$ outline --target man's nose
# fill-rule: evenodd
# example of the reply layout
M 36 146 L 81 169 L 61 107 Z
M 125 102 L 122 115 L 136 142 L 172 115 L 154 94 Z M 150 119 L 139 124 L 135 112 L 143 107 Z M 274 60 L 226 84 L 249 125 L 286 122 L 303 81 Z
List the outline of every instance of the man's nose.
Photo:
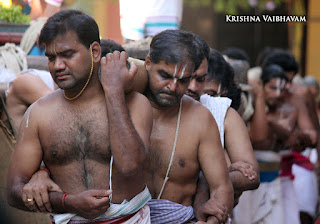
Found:
M 178 84 L 178 80 L 174 79 L 170 80 L 170 81 L 168 85 L 168 87 L 171 92 L 175 92 Z
M 197 83 L 195 79 L 191 79 L 190 83 L 188 87 L 188 90 L 192 92 L 197 92 L 198 91 L 198 87 Z
M 57 56 L 54 62 L 54 69 L 57 70 L 64 70 L 65 68 L 65 62 L 63 61 L 64 60 L 58 57 Z

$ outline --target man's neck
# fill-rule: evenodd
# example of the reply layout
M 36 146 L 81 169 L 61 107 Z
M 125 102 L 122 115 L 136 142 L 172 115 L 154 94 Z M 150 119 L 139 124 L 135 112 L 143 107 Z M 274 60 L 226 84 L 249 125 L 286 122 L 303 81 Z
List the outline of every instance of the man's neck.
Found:
M 176 104 L 173 106 L 167 107 L 161 106 L 157 104 L 148 98 L 151 104 L 153 111 L 153 113 L 154 119 L 158 119 L 164 117 L 168 118 L 177 116 L 179 109 L 180 101 Z
M 100 82 L 99 82 L 98 78 L 96 78 L 92 77 L 92 78 L 87 86 L 83 91 L 79 97 L 73 100 L 70 100 L 71 103 L 73 101 L 78 102 L 82 102 L 90 100 L 92 100 L 95 98 L 99 98 L 99 97 L 104 95 L 103 93 L 103 89 Z M 67 91 L 64 93 L 68 96 L 69 96 Z M 82 90 L 78 90 L 77 95 L 80 91 Z

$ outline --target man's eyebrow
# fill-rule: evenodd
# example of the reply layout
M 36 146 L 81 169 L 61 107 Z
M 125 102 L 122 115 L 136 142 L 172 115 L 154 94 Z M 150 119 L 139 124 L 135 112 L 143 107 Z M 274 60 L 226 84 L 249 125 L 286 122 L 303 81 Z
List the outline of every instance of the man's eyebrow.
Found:
M 197 76 L 196 78 L 202 78 L 208 75 L 206 72 L 205 74 L 201 76 Z
M 186 76 L 188 77 L 179 78 L 179 80 L 185 80 L 192 79 L 192 76 Z
M 46 52 L 45 54 L 48 58 L 48 56 L 57 55 L 62 55 L 74 52 L 76 51 L 72 49 L 68 49 L 60 52 L 56 52 L 56 54 L 48 53 Z
M 173 75 L 168 73 L 168 72 L 162 69 L 159 69 L 158 72 L 161 73 L 165 74 L 165 75 L 173 77 Z

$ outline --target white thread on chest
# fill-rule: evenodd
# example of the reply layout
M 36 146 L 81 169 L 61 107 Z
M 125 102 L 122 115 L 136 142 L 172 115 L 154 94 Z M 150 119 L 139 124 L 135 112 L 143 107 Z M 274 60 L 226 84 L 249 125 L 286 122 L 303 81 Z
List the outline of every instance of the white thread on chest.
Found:
M 169 179 L 169 174 L 172 164 L 175 152 L 178 136 L 180 124 L 181 115 L 182 107 L 182 100 L 181 98 L 180 104 L 178 116 L 177 125 L 176 130 L 174 143 L 173 147 L 169 164 L 167 170 L 166 174 L 162 187 L 158 196 L 157 199 L 160 199 L 166 184 L 166 183 Z

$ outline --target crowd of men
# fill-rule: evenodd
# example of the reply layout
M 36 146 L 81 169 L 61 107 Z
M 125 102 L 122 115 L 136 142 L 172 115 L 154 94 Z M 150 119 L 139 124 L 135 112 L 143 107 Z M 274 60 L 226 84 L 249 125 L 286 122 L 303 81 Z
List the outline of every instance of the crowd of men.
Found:
M 59 224 L 66 223 L 233 223 L 237 224 L 262 223 L 298 224 L 313 223 L 317 214 L 318 192 L 316 172 L 320 162 L 312 157 L 320 147 L 318 139 L 320 135 L 317 101 L 319 87 L 311 81 L 297 84 L 293 81 L 298 71 L 297 62 L 291 53 L 282 49 L 270 49 L 262 54 L 257 67 L 249 69 L 249 60 L 244 51 L 231 48 L 221 53 L 213 49 L 198 35 L 178 29 L 163 31 L 153 36 L 149 52 L 144 61 L 130 58 L 121 46 L 110 40 L 100 40 L 99 29 L 93 18 L 77 10 L 62 10 L 49 18 L 42 28 L 39 38 L 39 44 L 44 46 L 50 74 L 32 70 L 20 74 L 11 84 L 7 92 L 1 116 L 2 132 L 11 132 L 17 137 L 8 170 L 7 189 L 7 198 L 10 205 L 23 211 L 49 213 L 50 222 Z

